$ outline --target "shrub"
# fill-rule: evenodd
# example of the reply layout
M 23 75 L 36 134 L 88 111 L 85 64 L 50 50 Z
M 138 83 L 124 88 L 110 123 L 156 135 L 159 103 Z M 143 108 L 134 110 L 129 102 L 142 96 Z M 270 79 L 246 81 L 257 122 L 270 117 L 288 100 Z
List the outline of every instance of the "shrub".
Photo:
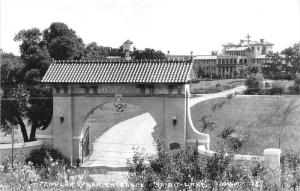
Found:
M 245 82 L 245 87 L 246 85 L 247 89 L 245 92 L 247 94 L 260 94 L 263 88 L 263 78 L 262 74 L 258 73 L 254 74 L 252 74 L 248 76 Z
M 237 130 L 232 127 L 228 127 L 224 128 L 224 129 L 218 136 L 224 139 L 226 139 L 232 134 L 236 132 L 236 131 Z
M 48 159 L 50 156 L 54 161 L 58 161 L 57 160 L 64 163 L 64 164 L 69 165 L 70 163 L 68 159 L 59 151 L 56 149 L 43 147 L 39 149 L 32 150 L 29 155 L 26 159 L 26 162 L 32 162 L 34 166 L 40 168 L 41 166 L 45 166 L 47 165 L 47 161 L 44 159 Z
M 272 86 L 269 92 L 270 96 L 271 95 L 283 94 L 285 90 L 285 88 L 283 84 L 278 82 L 273 82 Z
M 286 151 L 281 157 L 281 165 L 282 175 L 281 184 L 284 186 L 285 190 L 292 189 L 290 190 L 295 190 L 300 188 L 300 153 L 298 153 L 291 151 Z
M 300 93 L 300 86 L 296 85 L 291 85 L 293 86 L 289 86 L 288 91 L 290 94 L 296 94 Z

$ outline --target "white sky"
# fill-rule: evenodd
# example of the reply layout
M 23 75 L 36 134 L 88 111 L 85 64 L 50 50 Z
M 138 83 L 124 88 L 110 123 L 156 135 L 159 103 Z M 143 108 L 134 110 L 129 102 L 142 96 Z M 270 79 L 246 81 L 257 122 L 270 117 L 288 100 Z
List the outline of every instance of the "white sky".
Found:
M 280 50 L 300 41 L 300 0 L 1 0 L 0 46 L 4 51 L 19 54 L 19 48 L 17 43 L 12 40 L 20 29 L 28 29 L 36 27 L 42 30 L 50 26 L 51 22 L 63 22 L 76 31 L 86 44 L 94 41 L 103 46 L 119 47 L 125 40 L 130 39 L 138 49 L 153 48 L 166 53 L 169 49 L 171 54 L 190 54 L 190 50 L 197 54 L 209 54 L 211 50 L 221 50 L 221 45 L 226 42 L 239 42 L 248 32 L 254 41 L 263 38 L 270 42 L 275 44 L 274 51 Z

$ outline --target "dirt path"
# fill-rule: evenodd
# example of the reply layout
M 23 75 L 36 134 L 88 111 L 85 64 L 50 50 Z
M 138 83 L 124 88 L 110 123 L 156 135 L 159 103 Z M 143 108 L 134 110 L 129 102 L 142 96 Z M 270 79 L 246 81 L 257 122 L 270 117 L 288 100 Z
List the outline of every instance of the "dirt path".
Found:
M 247 89 L 246 88 L 244 85 L 243 85 L 235 88 L 231 89 L 216 93 L 210 94 L 197 94 L 201 97 L 197 97 L 189 98 L 189 106 L 190 108 L 199 103 L 203 101 L 205 101 L 211 99 L 220 97 L 224 97 L 228 95 L 228 94 L 239 93 Z

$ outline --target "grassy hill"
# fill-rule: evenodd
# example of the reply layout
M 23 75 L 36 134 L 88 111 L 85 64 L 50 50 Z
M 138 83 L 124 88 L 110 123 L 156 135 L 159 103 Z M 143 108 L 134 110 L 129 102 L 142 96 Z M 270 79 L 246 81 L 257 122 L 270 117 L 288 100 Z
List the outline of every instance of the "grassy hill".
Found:
M 243 97 L 234 97 L 223 106 L 215 111 L 211 111 L 212 106 L 225 100 L 228 98 L 217 98 L 202 102 L 194 106 L 191 110 L 193 123 L 200 130 L 201 125 L 200 120 L 203 115 L 211 115 L 211 120 L 215 122 L 216 126 L 215 130 L 207 132 L 210 134 L 211 142 L 211 147 L 213 150 L 217 143 L 223 139 L 217 136 L 220 134 L 225 127 L 232 127 L 236 129 L 238 134 L 249 138 L 247 145 L 240 153 L 257 154 L 261 155 L 265 148 L 278 148 L 278 137 L 275 132 L 273 127 L 270 126 L 270 122 L 266 120 L 269 107 L 271 103 L 274 103 L 274 100 L 279 99 L 274 96 L 254 96 L 248 97 L 241 96 Z M 282 151 L 292 149 L 300 152 L 300 107 L 298 107 L 291 117 L 289 121 L 294 122 L 288 128 L 288 129 L 284 134 L 282 140 Z M 296 105 L 300 105 L 300 96 L 283 96 L 284 100 L 297 99 Z

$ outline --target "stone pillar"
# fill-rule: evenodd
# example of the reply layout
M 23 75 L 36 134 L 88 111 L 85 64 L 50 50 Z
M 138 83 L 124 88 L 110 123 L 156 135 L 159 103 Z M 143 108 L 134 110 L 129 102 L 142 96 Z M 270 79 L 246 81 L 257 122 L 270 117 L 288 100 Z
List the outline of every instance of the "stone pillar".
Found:
M 269 148 L 264 150 L 264 161 L 270 164 L 270 167 L 276 169 L 280 169 L 280 160 L 281 150 L 279 149 L 273 148 Z
M 53 147 L 59 150 L 63 155 L 69 159 L 70 159 L 73 154 L 73 139 L 72 118 L 72 97 L 69 95 L 66 95 L 62 96 L 54 96 L 53 99 L 53 116 L 52 120 L 53 126 Z
M 280 165 L 280 160 L 281 150 L 279 149 L 274 148 L 264 149 L 264 162 L 265 162 L 270 165 L 269 166 L 270 168 L 268 172 L 268 180 L 271 185 L 274 185 L 274 188 L 279 187 L 280 187 L 281 174 Z

